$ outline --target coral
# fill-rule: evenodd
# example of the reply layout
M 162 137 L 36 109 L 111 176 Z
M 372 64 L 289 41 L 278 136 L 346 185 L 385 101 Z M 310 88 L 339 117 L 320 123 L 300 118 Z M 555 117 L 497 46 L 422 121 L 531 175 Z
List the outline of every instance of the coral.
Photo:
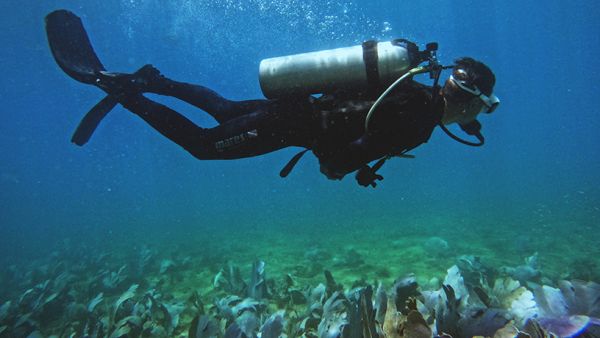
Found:
M 429 238 L 423 243 L 423 247 L 426 252 L 432 255 L 437 257 L 447 255 L 450 247 L 447 241 L 440 237 L 435 236 Z
M 500 271 L 508 275 L 512 278 L 522 283 L 520 284 L 525 284 L 528 282 L 539 282 L 542 274 L 539 269 L 538 260 L 538 254 L 536 253 L 529 257 L 525 258 L 525 264 L 515 267 L 502 267 Z

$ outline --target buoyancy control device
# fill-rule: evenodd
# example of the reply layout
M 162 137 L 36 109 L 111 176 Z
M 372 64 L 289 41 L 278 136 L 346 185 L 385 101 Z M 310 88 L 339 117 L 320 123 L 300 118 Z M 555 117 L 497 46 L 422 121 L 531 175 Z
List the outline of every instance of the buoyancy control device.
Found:
M 416 44 L 403 38 L 384 42 L 366 41 L 362 45 L 270 58 L 262 60 L 259 67 L 259 82 L 264 95 L 269 99 L 291 96 L 330 93 L 337 90 L 353 90 L 357 91 L 385 87 L 404 74 L 421 63 L 430 59 L 437 48 L 435 43 L 428 44 L 426 50 L 420 51 Z
M 270 99 L 318 94 L 326 94 L 341 90 L 368 91 L 385 89 L 374 102 L 365 119 L 365 130 L 369 131 L 369 122 L 378 105 L 393 88 L 414 75 L 428 73 L 433 82 L 433 102 L 439 98 L 439 78 L 442 70 L 451 68 L 454 66 L 443 66 L 438 62 L 437 55 L 438 44 L 434 42 L 428 43 L 425 50 L 420 51 L 416 44 L 405 39 L 396 39 L 388 42 L 366 41 L 361 45 L 264 59 L 259 64 L 259 81 L 263 94 Z M 440 122 L 441 129 L 456 141 L 472 146 L 480 146 L 485 143 L 480 131 L 480 123 L 469 131 L 465 130 L 468 134 L 477 136 L 479 143 L 465 141 L 454 135 Z M 280 172 L 280 177 L 286 177 L 300 159 L 309 149 L 297 153 Z M 414 158 L 411 154 L 402 153 L 385 155 L 371 169 L 374 173 L 389 159 L 393 156 L 408 158 Z M 418 65 L 427 62 L 423 67 Z

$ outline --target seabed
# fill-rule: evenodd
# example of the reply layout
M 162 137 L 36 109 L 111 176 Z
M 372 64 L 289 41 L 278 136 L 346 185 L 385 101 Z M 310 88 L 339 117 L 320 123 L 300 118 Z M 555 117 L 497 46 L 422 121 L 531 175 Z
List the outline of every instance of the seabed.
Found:
M 593 257 L 598 257 L 598 249 L 589 236 L 580 236 L 578 245 L 548 237 L 519 235 L 518 229 L 495 227 L 470 231 L 447 230 L 415 224 L 411 227 L 386 226 L 310 227 L 279 230 L 258 228 L 194 233 L 150 243 L 140 239 L 112 240 L 103 247 L 74 240 L 65 240 L 49 255 L 33 261 L 4 265 L 1 276 L 0 311 L 0 337 L 349 337 L 516 336 L 521 329 L 531 336 L 542 334 L 593 336 L 599 332 L 596 317 L 600 317 L 600 272 Z

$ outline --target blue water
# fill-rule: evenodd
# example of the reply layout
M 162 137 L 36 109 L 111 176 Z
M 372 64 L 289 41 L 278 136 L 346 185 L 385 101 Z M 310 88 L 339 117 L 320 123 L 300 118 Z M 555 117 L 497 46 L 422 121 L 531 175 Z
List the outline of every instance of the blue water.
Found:
M 66 240 L 98 245 L 149 243 L 188 243 L 217 232 L 234 234 L 243 230 L 283 233 L 318 227 L 325 233 L 339 229 L 392 227 L 397 237 L 419 223 L 428 225 L 428 234 L 460 232 L 461 236 L 486 239 L 485 229 L 502 227 L 511 231 L 497 243 L 509 243 L 539 227 L 535 235 L 562 248 L 567 247 L 588 257 L 599 252 L 595 247 L 578 247 L 578 235 L 597 243 L 600 211 L 600 109 L 597 103 L 600 71 L 600 5 L 595 1 L 539 1 L 517 2 L 495 1 L 357 1 L 344 3 L 316 0 L 225 0 L 176 0 L 82 1 L 0 2 L 0 44 L 0 154 L 0 260 L 8 263 L 44 256 Z M 81 15 L 98 55 L 109 70 L 130 72 L 150 62 L 171 78 L 203 84 L 232 99 L 259 98 L 258 65 L 262 58 L 357 44 L 366 39 L 408 38 L 422 45 L 433 40 L 439 42 L 441 62 L 450 63 L 457 57 L 468 55 L 486 62 L 498 77 L 495 92 L 503 101 L 496 113 L 481 117 L 487 144 L 476 149 L 457 144 L 437 129 L 428 143 L 413 151 L 417 159 L 393 159 L 380 172 L 386 178 L 375 190 L 358 187 L 351 174 L 342 181 L 330 181 L 320 174 L 315 157 L 306 155 L 287 179 L 279 179 L 278 172 L 298 149 L 286 149 L 260 157 L 233 161 L 199 161 L 152 130 L 140 119 L 120 107 L 111 112 L 85 147 L 78 147 L 68 141 L 81 116 L 103 96 L 98 89 L 75 82 L 60 71 L 48 51 L 43 24 L 44 15 L 57 8 L 67 8 Z M 202 126 L 216 125 L 207 114 L 173 100 L 160 98 Z

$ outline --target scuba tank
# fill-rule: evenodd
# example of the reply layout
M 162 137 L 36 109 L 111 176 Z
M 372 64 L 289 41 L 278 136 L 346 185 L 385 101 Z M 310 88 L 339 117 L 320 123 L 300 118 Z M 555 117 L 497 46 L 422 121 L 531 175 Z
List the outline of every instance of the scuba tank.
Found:
M 428 51 L 419 52 L 417 45 L 403 38 L 385 42 L 367 41 L 361 45 L 292 55 L 265 59 L 260 62 L 259 71 L 259 80 L 262 91 L 265 97 L 272 99 L 281 97 L 328 93 L 338 90 L 364 90 L 386 86 L 425 60 L 430 55 Z

